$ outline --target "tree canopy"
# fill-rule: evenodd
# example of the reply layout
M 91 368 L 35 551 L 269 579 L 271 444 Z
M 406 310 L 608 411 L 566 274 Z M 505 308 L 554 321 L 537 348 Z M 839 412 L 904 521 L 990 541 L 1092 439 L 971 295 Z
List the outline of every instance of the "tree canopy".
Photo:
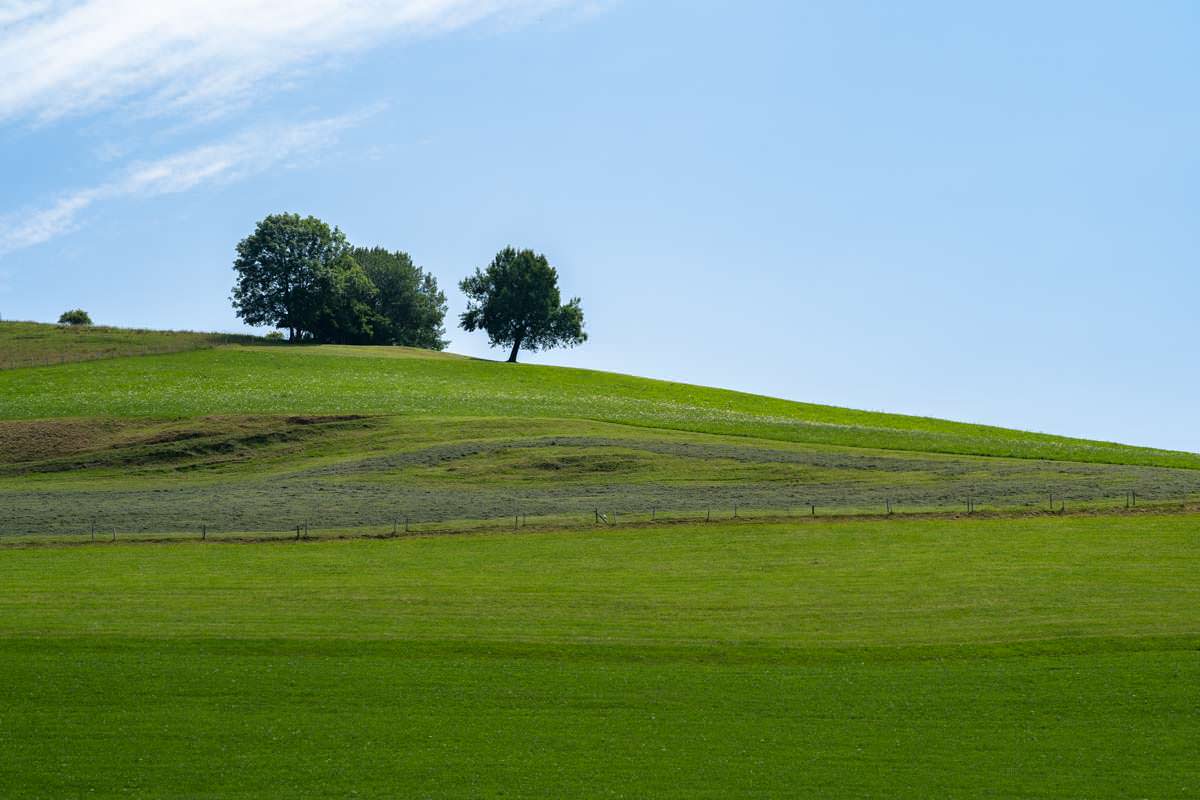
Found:
M 58 320 L 58 324 L 64 324 L 74 326 L 89 326 L 93 324 L 89 315 L 84 309 L 72 309 L 61 314 Z
M 499 252 L 485 270 L 476 269 L 475 273 L 460 281 L 460 288 L 468 298 L 468 309 L 460 316 L 460 326 L 467 331 L 486 330 L 491 345 L 511 347 L 508 362 L 516 362 L 519 349 L 524 348 L 531 352 L 561 346 L 571 347 L 583 343 L 588 338 L 583 329 L 583 314 L 578 296 L 562 305 L 559 291 L 557 273 L 545 256 L 526 249 L 520 251 L 509 246 Z
M 445 294 L 438 289 L 437 280 L 416 266 L 409 255 L 401 251 L 389 251 L 381 247 L 365 248 L 354 248 L 352 254 L 378 292 L 375 300 L 374 342 L 382 344 L 391 344 L 441 350 L 449 343 L 443 338 L 445 333 L 444 320 L 447 309 Z
M 237 276 L 231 299 L 238 314 L 249 325 L 267 325 L 288 331 L 289 340 L 316 339 L 344 326 L 346 320 L 338 320 L 331 293 L 347 290 L 356 296 L 361 283 L 353 273 L 356 266 L 350 256 L 350 246 L 343 232 L 312 216 L 302 218 L 297 214 L 273 214 L 261 220 L 252 234 L 239 242 L 234 266 Z
M 299 214 L 275 214 L 260 220 L 253 233 L 238 244 L 234 268 L 237 275 L 231 299 L 238 315 L 250 325 L 267 325 L 288 331 L 288 340 L 351 344 L 397 344 L 443 350 L 445 299 L 434 278 L 416 267 L 406 253 L 378 248 L 353 248 L 339 229 L 311 216 L 302 218 Z

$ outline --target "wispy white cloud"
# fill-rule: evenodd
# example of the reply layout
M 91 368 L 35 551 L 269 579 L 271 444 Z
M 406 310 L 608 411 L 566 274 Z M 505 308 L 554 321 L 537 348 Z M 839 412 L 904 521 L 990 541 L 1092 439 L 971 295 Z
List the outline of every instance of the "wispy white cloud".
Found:
M 0 26 L 11 26 L 26 20 L 50 12 L 52 5 L 51 0 L 8 0 L 0 3 Z
M 0 255 L 42 243 L 78 228 L 82 213 L 99 201 L 132 197 L 145 198 L 182 192 L 204 185 L 230 183 L 303 158 L 308 164 L 322 151 L 334 144 L 342 132 L 374 112 L 368 111 L 286 126 L 268 126 L 249 130 L 227 140 L 194 148 L 162 159 L 134 164 L 108 182 L 65 193 L 47 206 L 0 217 Z
M 0 0 L 0 119 L 28 119 L 40 122 L 130 104 L 154 114 L 178 109 L 206 116 L 271 89 L 294 71 L 336 56 L 360 52 L 392 37 L 428 35 L 457 29 L 491 19 L 508 23 L 558 7 L 591 5 L 579 0 L 155 0 Z
M 186 120 L 219 116 L 288 85 L 308 70 L 397 38 L 442 34 L 486 21 L 511 27 L 554 9 L 571 8 L 586 14 L 611 0 L 0 0 L 0 124 L 44 123 L 101 112 L 132 109 L 142 115 L 181 114 Z M 363 117 L 360 113 L 286 126 L 262 127 L 153 161 L 136 161 L 117 169 L 107 182 L 62 193 L 48 204 L 0 215 L 0 256 L 50 240 L 79 227 L 88 209 L 103 201 L 182 192 L 203 185 L 234 181 L 280 167 L 331 146 L 342 131 Z M 97 148 L 98 160 L 116 162 L 137 152 L 130 138 Z

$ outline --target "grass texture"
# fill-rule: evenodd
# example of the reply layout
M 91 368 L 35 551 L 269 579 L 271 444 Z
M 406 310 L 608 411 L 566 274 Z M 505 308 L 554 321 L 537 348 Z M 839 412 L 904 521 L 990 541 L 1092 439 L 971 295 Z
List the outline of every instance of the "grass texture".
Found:
M 317 529 L 388 527 L 407 519 L 426 530 L 467 521 L 532 516 L 537 525 L 565 518 L 577 523 L 599 511 L 622 520 L 713 516 L 785 514 L 964 512 L 968 498 L 978 511 L 1031 511 L 1070 510 L 1122 508 L 1134 491 L 1141 507 L 1200 502 L 1200 470 L 888 451 L 692 433 L 588 421 L 464 418 L 267 416 L 194 418 L 182 420 L 72 420 L 0 421 L 0 535 L 90 536 L 93 523 L 103 533 L 278 533 L 303 523 Z
M 1200 792 L 1194 745 L 1200 735 L 1200 555 L 1194 518 L 1146 516 L 1008 520 L 830 522 L 414 538 L 380 541 L 5 548 L 0 554 L 0 779 L 6 797 L 898 797 L 1186 797 Z
M 184 331 L 161 331 L 100 326 L 72 326 L 10 321 L 0 323 L 0 369 L 58 364 L 126 356 L 171 353 L 237 343 L 248 344 L 263 341 L 257 336 Z
M 222 415 L 396 415 L 426 418 L 502 418 L 590 420 L 656 429 L 730 435 L 789 442 L 879 449 L 1199 469 L 1200 455 L 1098 442 L 947 421 L 806 404 L 729 391 L 593 371 L 534 365 L 513 365 L 403 348 L 321 347 L 239 347 L 233 346 L 156 356 L 111 359 L 82 364 L 0 371 L 0 419 L 79 418 L 180 418 Z

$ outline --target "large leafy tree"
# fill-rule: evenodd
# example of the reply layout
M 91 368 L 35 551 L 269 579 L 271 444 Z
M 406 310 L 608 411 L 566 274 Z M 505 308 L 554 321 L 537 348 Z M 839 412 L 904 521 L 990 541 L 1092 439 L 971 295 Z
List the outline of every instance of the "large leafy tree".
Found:
M 361 267 L 350 254 L 345 254 L 332 263 L 317 268 L 317 288 L 313 295 L 315 304 L 311 311 L 312 338 L 320 342 L 346 344 L 373 344 L 375 330 L 379 321 L 375 310 L 379 292 Z
M 561 303 L 557 273 L 544 256 L 527 249 L 518 251 L 510 246 L 498 253 L 485 270 L 476 269 L 475 273 L 460 281 L 460 288 L 468 297 L 468 309 L 460 318 L 461 327 L 466 331 L 486 330 L 491 345 L 511 347 L 508 362 L 516 362 L 519 350 L 523 348 L 531 352 L 561 346 L 571 347 L 587 341 L 579 297 L 573 298 L 565 304 Z
M 273 214 L 261 220 L 253 233 L 238 244 L 234 268 L 237 276 L 231 299 L 238 315 L 250 325 L 267 325 L 288 331 L 289 340 L 316 338 L 330 329 L 331 291 L 356 282 L 349 244 L 343 233 L 312 216 L 302 217 L 297 214 Z
M 354 248 L 353 256 L 378 291 L 374 307 L 375 312 L 373 342 L 441 350 L 446 347 L 444 320 L 447 309 L 445 294 L 439 290 L 436 279 L 416 266 L 406 252 L 374 248 Z

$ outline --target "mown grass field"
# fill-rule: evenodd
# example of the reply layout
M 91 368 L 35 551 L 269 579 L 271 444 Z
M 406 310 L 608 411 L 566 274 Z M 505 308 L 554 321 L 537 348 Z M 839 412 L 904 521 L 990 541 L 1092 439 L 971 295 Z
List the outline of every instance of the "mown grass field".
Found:
M 0 535 L 83 534 L 94 527 L 128 533 L 195 531 L 278 532 L 302 524 L 323 529 L 389 525 L 406 518 L 420 524 L 520 515 L 576 521 L 597 511 L 629 517 L 668 514 L 794 513 L 815 506 L 824 513 L 935 512 L 994 510 L 1120 508 L 1133 491 L 1145 502 L 1194 503 L 1200 500 L 1200 456 L 950 422 L 810 405 L 720 390 L 583 370 L 498 363 L 405 348 L 198 346 L 185 352 L 0 371 Z M 41 325 L 40 336 L 74 345 L 75 331 Z M 115 332 L 110 346 L 119 352 L 125 333 Z
M 6 797 L 800 797 L 1189 797 L 1200 793 L 1200 585 L 1200 542 L 1194 517 L 1148 517 L 1003 520 L 839 522 L 529 533 L 266 545 L 193 544 L 10 548 L 0 554 L 0 781 Z
M 1200 456 L 957 423 L 819 406 L 606 373 L 490 362 L 408 349 L 237 345 L 187 334 L 0 326 L 0 797 L 1186 797 L 1200 795 L 1200 581 L 1200 516 L 1151 510 L 1200 499 Z M 906 512 L 962 512 L 969 497 L 983 515 L 905 517 Z M 1050 515 L 1049 494 L 1057 503 L 1105 513 Z M 315 528 L 308 541 L 277 540 L 300 524 Z M 810 502 L 824 515 L 900 513 L 893 517 L 812 518 Z M 60 348 L 51 366 L 13 366 Z M 531 526 L 500 532 L 512 515 L 529 516 Z M 1136 514 L 1120 506 L 1130 490 L 1143 500 Z M 597 509 L 619 524 L 588 524 Z
M 1200 455 L 1133 447 L 940 420 L 813 405 L 729 391 L 593 371 L 533 365 L 514 365 L 404 348 L 231 346 L 158 356 L 110 359 L 82 364 L 0 371 L 0 420 L 77 417 L 172 418 L 224 415 L 398 415 L 428 418 L 580 419 L 659 429 L 742 436 L 779 441 L 914 451 L 1200 469 Z
M 578 523 L 598 512 L 623 520 L 713 516 L 716 520 L 759 514 L 817 514 L 883 513 L 888 505 L 898 513 L 963 512 L 970 497 L 979 511 L 1049 511 L 1051 493 L 1057 509 L 1122 509 L 1127 492 L 1136 491 L 1142 504 L 1200 502 L 1200 470 L 993 458 L 825 446 L 652 429 L 579 420 L 437 419 L 396 416 L 363 418 L 281 417 L 225 417 L 162 421 L 128 420 L 57 420 L 0 422 L 1 535 L 89 536 L 93 523 L 103 534 L 191 532 L 276 534 L 300 524 L 319 529 L 388 527 L 407 518 L 424 530 L 439 523 L 521 517 Z
M 253 336 L 182 331 L 161 331 L 100 326 L 60 326 L 41 323 L 0 321 L 0 370 L 21 367 L 49 365 L 125 356 L 171 353 L 238 343 L 243 344 L 262 343 L 261 339 Z

